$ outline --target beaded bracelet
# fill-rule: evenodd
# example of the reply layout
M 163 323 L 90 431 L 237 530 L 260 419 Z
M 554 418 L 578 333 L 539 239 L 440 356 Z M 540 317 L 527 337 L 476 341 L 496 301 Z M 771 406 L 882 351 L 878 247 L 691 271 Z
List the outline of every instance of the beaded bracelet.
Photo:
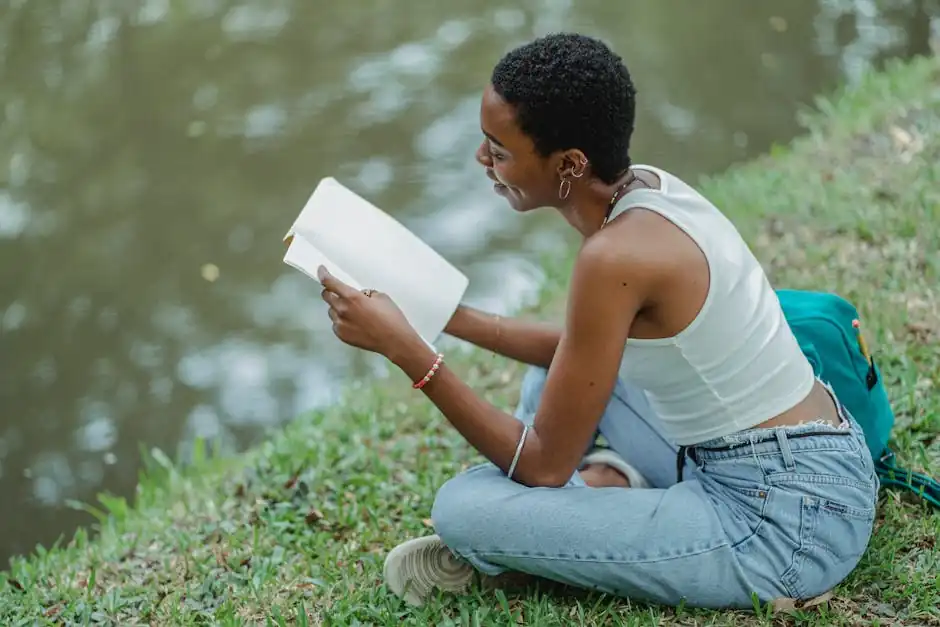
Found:
M 424 387 L 436 373 L 438 371 L 443 360 L 443 354 L 439 353 L 435 361 L 425 376 L 413 384 L 413 389 L 420 389 Z

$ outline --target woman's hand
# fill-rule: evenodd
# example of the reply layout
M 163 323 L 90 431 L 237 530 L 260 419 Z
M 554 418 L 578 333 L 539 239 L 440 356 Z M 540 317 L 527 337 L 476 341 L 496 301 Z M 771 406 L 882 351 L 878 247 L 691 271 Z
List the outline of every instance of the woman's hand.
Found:
M 329 306 L 329 316 L 333 323 L 334 334 L 346 344 L 389 357 L 395 347 L 411 342 L 417 337 L 417 333 L 407 320 L 399 308 L 387 294 L 369 290 L 359 291 L 344 283 L 329 273 L 322 265 L 318 270 L 318 277 L 324 288 L 320 295 Z

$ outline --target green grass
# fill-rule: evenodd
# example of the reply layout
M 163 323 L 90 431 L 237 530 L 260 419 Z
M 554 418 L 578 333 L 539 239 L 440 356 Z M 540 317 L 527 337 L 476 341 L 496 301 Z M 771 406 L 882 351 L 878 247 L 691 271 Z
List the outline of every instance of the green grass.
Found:
M 477 590 L 465 597 L 444 597 L 419 610 L 409 609 L 383 587 L 380 570 L 385 553 L 404 538 L 429 533 L 426 520 L 437 486 L 478 458 L 424 397 L 396 373 L 384 384 L 351 388 L 346 400 L 331 409 L 301 418 L 246 455 L 218 460 L 203 452 L 185 469 L 156 454 L 143 474 L 134 505 L 110 496 L 88 508 L 99 516 L 100 526 L 93 540 L 82 530 L 68 543 L 13 562 L 0 593 L 0 624 L 335 625 L 488 625 L 821 624 L 940 625 L 940 515 L 892 491 L 883 491 L 875 536 L 863 561 L 828 606 L 790 615 L 756 612 L 709 612 L 648 606 L 597 594 L 533 589 L 507 593 Z M 940 361 L 940 61 L 934 58 L 893 66 L 819 106 L 807 119 L 808 133 L 789 146 L 703 182 L 705 192 L 736 220 L 779 286 L 834 290 L 852 299 L 860 308 L 870 344 L 878 354 L 899 417 L 894 444 L 905 466 L 940 475 L 938 392 Z M 514 404 L 522 366 L 476 351 L 448 360 L 479 391 L 508 410 Z M 553 264 L 537 312 L 557 318 L 568 271 L 567 262 Z

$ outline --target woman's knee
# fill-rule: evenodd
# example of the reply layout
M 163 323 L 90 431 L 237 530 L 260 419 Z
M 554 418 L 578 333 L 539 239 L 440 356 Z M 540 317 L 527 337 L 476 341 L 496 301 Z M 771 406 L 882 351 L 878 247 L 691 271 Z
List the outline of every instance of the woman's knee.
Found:
M 481 534 L 486 535 L 488 525 L 486 518 L 495 514 L 491 505 L 493 499 L 499 491 L 499 483 L 509 481 L 497 467 L 491 464 L 484 464 L 470 469 L 445 482 L 438 490 L 432 508 L 431 517 L 435 531 L 447 546 L 455 550 L 473 546 Z

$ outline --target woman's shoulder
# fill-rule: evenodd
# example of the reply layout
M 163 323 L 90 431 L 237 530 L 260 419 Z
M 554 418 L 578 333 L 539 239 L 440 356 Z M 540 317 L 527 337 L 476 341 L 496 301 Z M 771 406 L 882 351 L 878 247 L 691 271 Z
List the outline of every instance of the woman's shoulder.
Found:
M 635 278 L 658 275 L 674 268 L 676 257 L 681 257 L 681 250 L 689 241 L 671 222 L 655 211 L 637 207 L 623 214 L 586 240 L 577 255 L 576 263 L 594 269 L 604 266 Z

